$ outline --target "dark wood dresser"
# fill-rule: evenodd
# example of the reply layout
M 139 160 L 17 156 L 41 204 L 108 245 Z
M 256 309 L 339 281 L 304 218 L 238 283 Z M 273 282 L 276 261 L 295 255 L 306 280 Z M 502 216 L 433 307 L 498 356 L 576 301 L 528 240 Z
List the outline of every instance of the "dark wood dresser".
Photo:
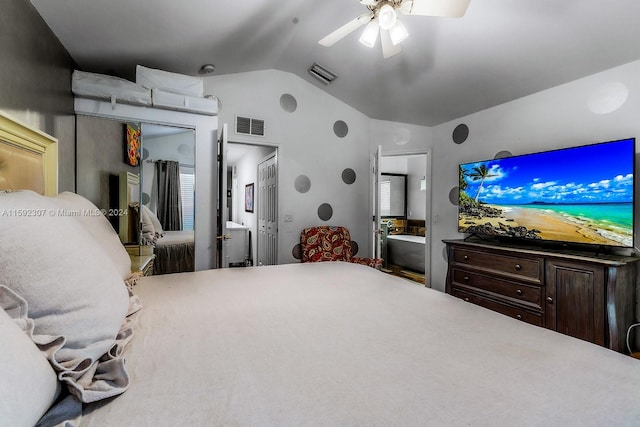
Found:
M 445 240 L 448 254 L 448 266 L 446 292 L 467 301 L 523 321 L 604 346 L 619 352 L 626 352 L 626 331 L 634 321 L 636 272 L 638 257 L 610 255 L 600 255 L 584 252 L 540 249 L 524 246 L 482 243 L 477 241 Z

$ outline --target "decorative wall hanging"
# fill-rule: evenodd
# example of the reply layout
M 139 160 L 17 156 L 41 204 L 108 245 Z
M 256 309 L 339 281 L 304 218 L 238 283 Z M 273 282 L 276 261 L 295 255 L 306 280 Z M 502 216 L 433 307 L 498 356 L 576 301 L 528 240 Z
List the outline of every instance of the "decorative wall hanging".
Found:
M 245 187 L 245 211 L 253 213 L 254 211 L 254 183 L 250 183 L 252 184 L 247 184 Z
M 140 146 L 140 126 L 136 124 L 131 124 L 126 124 L 125 159 L 125 163 L 126 163 L 132 166 L 138 166 L 140 162 L 141 153 Z

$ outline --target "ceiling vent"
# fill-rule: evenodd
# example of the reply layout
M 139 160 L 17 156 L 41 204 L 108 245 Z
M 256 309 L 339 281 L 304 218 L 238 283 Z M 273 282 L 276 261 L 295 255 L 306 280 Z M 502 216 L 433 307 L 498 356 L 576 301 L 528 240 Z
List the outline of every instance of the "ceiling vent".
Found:
M 324 84 L 327 85 L 333 82 L 337 77 L 337 75 L 323 66 L 319 65 L 318 63 L 314 63 L 308 70 L 311 75 L 320 81 Z
M 264 120 L 260 119 L 236 116 L 236 133 L 240 134 L 256 136 L 264 136 Z

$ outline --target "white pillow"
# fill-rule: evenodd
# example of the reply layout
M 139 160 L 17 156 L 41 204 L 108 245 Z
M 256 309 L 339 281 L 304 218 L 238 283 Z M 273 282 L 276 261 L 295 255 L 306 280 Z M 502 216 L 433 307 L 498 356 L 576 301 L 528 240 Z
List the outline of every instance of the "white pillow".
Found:
M 148 218 L 150 221 L 155 233 L 160 237 L 164 236 L 164 231 L 160 222 L 157 217 L 155 213 L 148 208 L 147 206 L 143 205 L 142 206 L 142 210 L 147 213 Z
M 150 233 L 155 235 L 156 231 L 154 225 L 150 216 L 151 211 L 147 208 L 145 206 L 141 206 L 140 211 L 141 230 L 142 234 Z
M 55 198 L 61 209 L 66 210 L 71 214 L 78 213 L 77 218 L 89 233 L 97 240 L 116 266 L 122 278 L 127 279 L 131 274 L 131 260 L 127 252 L 109 221 L 91 201 L 77 194 L 70 192 L 63 192 Z
M 19 298 L 14 293 L 0 285 L 0 365 L 1 369 L 0 382 L 0 420 L 1 425 L 33 427 L 59 396 L 60 384 L 57 380 L 56 374 L 48 362 L 45 356 L 31 339 L 25 312 Z
M 29 306 L 29 315 L 35 322 L 34 334 L 64 337 L 61 346 L 51 353 L 50 362 L 59 373 L 59 379 L 68 383 L 71 392 L 83 401 L 92 401 L 122 393 L 128 385 L 128 377 L 93 381 L 93 374 L 99 359 L 112 348 L 128 309 L 128 293 L 121 275 L 100 244 L 91 236 L 74 216 L 67 216 L 57 210 L 60 204 L 52 198 L 41 196 L 31 191 L 20 191 L 0 194 L 0 263 L 3 284 L 25 299 Z

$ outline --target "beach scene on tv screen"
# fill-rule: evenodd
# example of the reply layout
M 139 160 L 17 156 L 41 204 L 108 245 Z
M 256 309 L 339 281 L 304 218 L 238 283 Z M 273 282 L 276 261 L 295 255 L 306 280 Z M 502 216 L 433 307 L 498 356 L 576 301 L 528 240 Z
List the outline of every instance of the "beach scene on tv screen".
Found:
M 482 235 L 511 237 L 520 239 L 543 240 L 613 246 L 631 247 L 633 243 L 633 197 L 634 139 L 613 142 L 459 165 L 459 208 L 458 227 L 460 232 Z

